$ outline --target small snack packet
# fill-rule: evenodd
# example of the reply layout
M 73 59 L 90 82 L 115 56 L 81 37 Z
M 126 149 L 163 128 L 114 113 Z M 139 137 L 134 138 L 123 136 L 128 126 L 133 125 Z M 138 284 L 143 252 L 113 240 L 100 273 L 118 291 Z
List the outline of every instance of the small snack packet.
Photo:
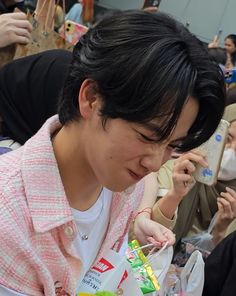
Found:
M 134 276 L 139 286 L 143 293 L 144 294 L 145 294 L 160 290 L 160 286 L 155 275 L 154 274 L 152 269 L 148 262 L 147 258 L 146 257 L 140 248 L 140 246 L 137 240 L 133 240 L 128 244 L 128 248 L 126 253 L 127 259 L 127 260 L 130 264 L 131 265 Z
M 117 290 L 120 284 L 127 276 L 131 268 L 127 261 L 125 257 L 120 257 L 119 254 L 112 250 L 108 250 L 90 269 L 85 275 L 78 289 L 79 293 L 77 294 L 80 296 L 84 293 L 91 293 L 92 295 L 101 291 L 109 291 L 115 293 Z

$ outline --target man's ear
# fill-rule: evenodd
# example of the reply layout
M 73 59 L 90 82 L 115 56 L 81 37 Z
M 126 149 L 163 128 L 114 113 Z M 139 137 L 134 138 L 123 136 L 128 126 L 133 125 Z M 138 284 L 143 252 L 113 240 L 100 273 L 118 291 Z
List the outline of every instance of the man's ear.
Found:
M 79 96 L 78 98 L 81 117 L 85 118 L 85 119 L 90 117 L 96 110 L 96 113 L 98 108 L 100 105 L 100 98 L 98 90 L 98 87 L 95 81 L 90 79 L 85 79 L 87 80 L 84 80 L 80 88 Z

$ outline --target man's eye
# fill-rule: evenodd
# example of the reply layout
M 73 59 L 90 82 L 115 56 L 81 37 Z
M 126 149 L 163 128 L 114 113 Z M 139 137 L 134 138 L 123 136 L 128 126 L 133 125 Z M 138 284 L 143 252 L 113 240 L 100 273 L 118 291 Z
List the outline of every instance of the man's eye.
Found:
M 139 134 L 143 140 L 145 140 L 147 142 L 156 142 L 156 140 L 148 137 L 145 135 L 141 133 L 139 133 Z
M 175 147 L 171 145 L 169 145 L 168 144 L 167 149 L 173 151 L 175 150 Z

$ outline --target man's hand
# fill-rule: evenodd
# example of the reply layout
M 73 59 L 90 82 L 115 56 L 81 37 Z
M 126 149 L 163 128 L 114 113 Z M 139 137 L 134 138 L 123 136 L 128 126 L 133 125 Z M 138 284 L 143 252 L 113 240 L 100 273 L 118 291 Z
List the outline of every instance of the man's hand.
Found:
M 168 245 L 173 245 L 175 241 L 175 236 L 172 231 L 160 224 L 150 219 L 150 214 L 146 213 L 142 213 L 136 217 L 134 225 L 134 232 L 137 238 L 141 245 L 152 243 L 157 247 L 160 248 L 168 241 Z
M 30 39 L 30 34 L 32 30 L 32 27 L 25 14 L 21 12 L 18 12 L 14 13 L 9 13 L 0 15 L 0 48 L 2 48 L 14 43 L 25 44 L 29 43 Z
M 194 164 L 199 164 L 204 167 L 207 167 L 207 163 L 200 151 L 194 150 L 191 151 L 183 154 L 175 160 L 172 177 L 173 181 L 173 188 L 169 191 L 169 195 L 173 196 L 181 200 L 190 190 L 195 182 L 192 176 L 192 175 L 196 168 Z

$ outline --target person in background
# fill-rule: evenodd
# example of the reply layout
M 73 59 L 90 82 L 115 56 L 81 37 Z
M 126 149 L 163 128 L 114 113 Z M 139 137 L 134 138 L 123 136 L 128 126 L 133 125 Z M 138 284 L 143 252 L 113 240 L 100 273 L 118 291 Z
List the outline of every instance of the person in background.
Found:
M 149 186 L 148 193 L 154 185 L 157 190 L 156 196 L 160 196 L 153 208 L 153 218 L 160 223 L 160 211 L 162 216 L 162 224 L 167 227 L 171 227 L 176 236 L 177 251 L 182 238 L 188 238 L 207 231 L 211 221 L 215 215 L 212 236 L 207 238 L 213 241 L 208 244 L 214 248 L 233 228 L 229 225 L 236 217 L 236 169 L 235 145 L 236 141 L 236 103 L 226 107 L 225 113 L 223 118 L 230 122 L 229 135 L 223 155 L 219 173 L 217 183 L 212 186 L 208 186 L 197 182 L 194 185 L 192 174 L 195 169 L 194 163 L 200 163 L 203 167 L 203 156 L 195 150 L 184 154 L 178 157 L 175 161 L 171 160 L 166 163 L 162 167 L 149 182 Z M 161 190 L 158 191 L 158 185 Z
M 30 36 L 32 31 L 32 27 L 30 23 L 27 19 L 26 13 L 20 12 L 9 12 L 11 11 L 10 7 L 9 10 L 6 1 L 1 1 L 0 4 L 0 68 L 10 60 L 14 58 L 17 43 L 24 45 L 30 42 Z M 12 4 L 15 1 L 11 1 Z M 13 7 L 15 6 L 10 6 Z
M 82 25 L 83 21 L 82 18 L 81 18 L 83 10 L 83 1 L 81 0 L 77 2 L 79 2 L 80 3 L 75 3 L 70 9 L 66 15 L 65 18 L 65 20 L 69 20 L 73 21 L 77 23 L 81 23 Z
M 229 61 L 229 65 L 230 63 L 233 65 L 231 65 L 227 68 L 232 67 L 236 67 L 236 36 L 235 34 L 231 34 L 227 36 L 224 41 L 224 46 L 226 50 L 230 57 Z
M 0 1 L 0 48 L 3 48 L 12 44 L 27 44 L 30 39 L 30 34 L 32 30 L 32 26 L 28 20 L 26 14 L 22 12 L 12 12 L 15 7 L 21 8 L 24 2 L 22 1 L 11 0 L 13 1 Z
M 143 197 L 144 179 L 150 173 L 156 171 L 170 158 L 173 151 L 177 147 L 182 151 L 188 151 L 206 141 L 215 130 L 222 116 L 225 99 L 224 79 L 218 66 L 213 63 L 204 47 L 184 26 L 164 14 L 154 14 L 142 11 L 126 11 L 103 19 L 83 36 L 74 48 L 72 62 L 64 84 L 58 107 L 58 115 L 51 117 L 36 134 L 20 148 L 0 157 L 0 254 L 1 262 L 0 275 L 1 295 L 16 295 L 20 293 L 24 295 L 56 296 L 55 290 L 59 282 L 65 294 L 75 295 L 87 270 L 110 249 L 117 252 L 121 249 L 131 221 L 135 219 L 136 234 L 141 244 L 151 243 L 160 247 L 167 242 L 171 246 L 174 242 L 174 235 L 170 230 L 152 220 L 150 211 L 153 203 Z
M 17 8 L 21 10 L 24 10 L 24 0 L 0 0 L 0 13 L 4 13 L 13 12 L 14 9 Z
M 68 51 L 56 49 L 57 50 L 50 50 L 40 53 L 15 60 L 9 63 L 0 69 L 0 113 L 1 123 L 0 134 L 4 140 L 0 145 L 7 150 L 12 149 L 19 146 L 12 146 L 12 143 L 16 142 L 22 145 L 39 130 L 43 123 L 50 117 L 57 113 L 58 98 L 61 90 L 68 70 L 72 59 L 72 53 Z

